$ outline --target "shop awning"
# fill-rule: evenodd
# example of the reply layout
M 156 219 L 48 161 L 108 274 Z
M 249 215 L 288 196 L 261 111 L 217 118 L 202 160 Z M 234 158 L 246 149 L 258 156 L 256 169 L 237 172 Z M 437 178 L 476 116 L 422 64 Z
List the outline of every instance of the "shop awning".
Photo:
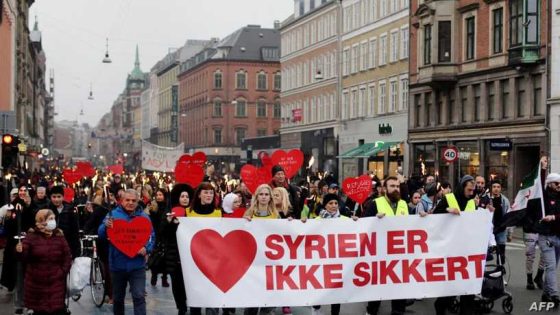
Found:
M 396 145 L 398 145 L 402 142 L 389 142 L 377 141 L 374 143 L 365 143 L 356 148 L 350 150 L 340 155 L 339 158 L 347 158 L 345 159 L 354 158 L 368 158 L 373 155 L 377 155 L 378 153 L 383 151 Z
M 350 158 L 355 158 L 360 155 L 363 155 L 363 152 L 368 151 L 369 151 L 375 147 L 375 143 L 365 143 L 355 148 L 354 148 L 343 153 L 344 154 L 339 155 L 339 158 L 347 159 Z

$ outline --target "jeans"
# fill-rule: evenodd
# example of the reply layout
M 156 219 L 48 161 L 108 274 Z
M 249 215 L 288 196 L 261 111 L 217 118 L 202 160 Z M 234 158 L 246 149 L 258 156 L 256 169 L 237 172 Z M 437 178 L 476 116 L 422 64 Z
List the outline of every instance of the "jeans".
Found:
M 144 268 L 126 272 L 111 272 L 113 291 L 113 311 L 114 315 L 124 315 L 125 313 L 124 301 L 126 294 L 127 283 L 130 285 L 130 291 L 133 299 L 134 315 L 146 315 L 145 285 L 146 279 L 146 272 Z
M 526 274 L 533 274 L 533 267 L 534 261 L 536 257 L 536 246 L 539 238 L 539 234 L 533 233 L 524 233 L 524 241 L 526 248 Z M 541 254 L 539 261 L 538 269 L 544 270 L 544 264 L 542 255 Z
M 541 250 L 541 254 L 543 258 L 544 264 L 544 285 L 543 294 L 550 296 L 558 296 L 558 289 L 556 271 L 558 260 L 560 256 L 560 239 L 558 236 L 550 235 L 539 235 L 538 243 Z

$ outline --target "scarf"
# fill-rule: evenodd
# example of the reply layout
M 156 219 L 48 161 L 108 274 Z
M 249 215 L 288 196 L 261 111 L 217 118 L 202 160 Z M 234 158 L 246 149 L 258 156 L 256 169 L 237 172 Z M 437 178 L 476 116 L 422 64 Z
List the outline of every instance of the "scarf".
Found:
M 339 218 L 340 216 L 340 212 L 338 209 L 335 213 L 331 213 L 324 209 L 320 211 L 319 215 L 320 217 L 325 219 L 332 218 Z

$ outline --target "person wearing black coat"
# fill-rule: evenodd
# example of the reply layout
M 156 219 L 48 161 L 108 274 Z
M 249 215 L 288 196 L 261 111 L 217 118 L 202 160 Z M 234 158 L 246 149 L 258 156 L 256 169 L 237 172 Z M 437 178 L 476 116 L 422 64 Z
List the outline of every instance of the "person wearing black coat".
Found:
M 147 207 L 149 210 L 149 216 L 152 223 L 153 228 L 156 233 L 156 248 L 163 245 L 161 233 L 161 224 L 162 220 L 165 220 L 166 213 L 168 212 L 167 195 L 167 191 L 165 188 L 161 188 L 156 191 L 155 196 L 155 200 L 148 204 Z M 151 285 L 156 287 L 157 283 L 157 275 L 162 272 L 162 287 L 169 287 L 169 284 L 167 278 L 168 273 L 165 270 L 161 264 L 158 265 L 150 266 L 151 272 Z
M 301 219 L 301 214 L 303 203 L 300 203 L 300 198 L 298 195 L 298 188 L 295 186 L 288 183 L 284 169 L 280 165 L 276 165 L 272 167 L 272 179 L 269 185 L 271 188 L 282 187 L 288 191 L 290 199 L 290 204 L 293 205 L 292 213 L 295 219 Z
M 64 195 L 64 190 L 62 186 L 54 186 L 50 191 L 51 204 L 50 208 L 55 214 L 57 225 L 63 232 L 70 249 L 73 259 L 80 255 L 81 249 L 79 234 L 80 227 L 78 214 L 76 209 L 63 201 Z
M 185 315 L 187 311 L 186 295 L 180 258 L 177 242 L 176 233 L 179 223 L 177 216 L 180 216 L 179 213 L 184 216 L 194 195 L 194 191 L 189 185 L 183 184 L 176 184 L 171 191 L 170 196 L 170 202 L 171 208 L 169 213 L 165 214 L 160 223 L 160 237 L 164 247 L 164 252 L 165 270 L 171 277 L 172 291 L 179 315 Z

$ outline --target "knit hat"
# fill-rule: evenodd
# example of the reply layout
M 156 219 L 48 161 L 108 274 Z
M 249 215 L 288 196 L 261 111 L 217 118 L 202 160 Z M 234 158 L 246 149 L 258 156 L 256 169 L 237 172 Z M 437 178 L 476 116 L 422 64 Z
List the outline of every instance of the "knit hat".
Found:
M 229 214 L 233 213 L 233 204 L 236 198 L 238 198 L 237 194 L 233 193 L 228 193 L 224 198 L 222 204 L 222 208 L 224 212 Z
M 460 187 L 463 187 L 464 188 L 467 182 L 472 181 L 474 181 L 474 178 L 473 177 L 469 175 L 466 175 L 462 177 L 460 181 Z
M 17 188 L 13 188 L 10 192 L 10 195 L 17 195 L 19 191 L 18 190 Z
M 181 193 L 186 191 L 188 194 L 191 202 L 194 196 L 194 191 L 191 186 L 187 184 L 180 183 L 173 186 L 173 187 L 170 193 L 170 203 L 171 207 L 174 207 L 179 205 L 179 200 Z
M 335 200 L 338 202 L 339 202 L 339 199 L 337 195 L 335 194 L 329 194 L 331 193 L 327 194 L 323 197 L 323 207 L 327 207 L 326 206 L 330 201 Z
M 550 173 L 546 178 L 546 182 L 544 182 L 548 185 L 549 183 L 556 182 L 560 182 L 560 174 L 556 173 Z
M 279 171 L 285 172 L 283 168 L 279 165 L 274 165 L 272 168 L 272 176 L 275 176 L 276 173 L 281 172 Z

